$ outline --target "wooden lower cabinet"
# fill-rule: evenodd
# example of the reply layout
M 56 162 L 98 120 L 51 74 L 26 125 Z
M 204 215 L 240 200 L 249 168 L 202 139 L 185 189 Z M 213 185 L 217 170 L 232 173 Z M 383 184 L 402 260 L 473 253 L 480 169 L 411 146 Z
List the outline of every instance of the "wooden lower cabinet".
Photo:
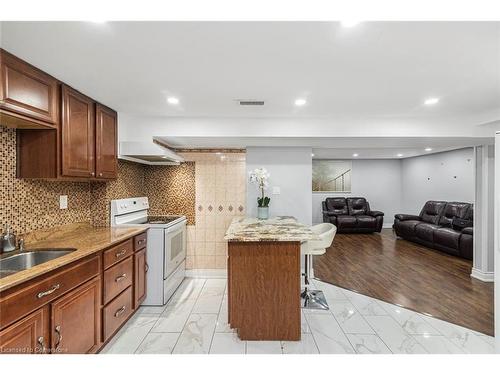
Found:
M 75 262 L 34 279 L 0 292 L 0 354 L 56 353 L 86 354 L 98 352 L 102 347 L 132 315 L 146 296 L 146 248 L 139 249 L 134 252 L 133 243 L 145 244 L 143 232 L 132 239 L 128 239 L 101 252 Z M 119 263 L 106 262 L 106 255 L 120 259 Z
M 98 349 L 100 342 L 101 319 L 100 314 L 101 288 L 101 279 L 97 278 L 86 283 L 52 303 L 51 304 L 51 343 L 52 353 L 91 353 Z
M 41 308 L 14 324 L 0 332 L 0 353 L 5 354 L 38 354 L 45 353 L 49 342 L 49 335 L 48 331 L 49 319 L 48 306 Z
M 146 279 L 148 267 L 146 260 L 146 248 L 138 251 L 134 254 L 134 272 L 135 278 L 134 287 L 134 307 L 137 309 L 146 297 Z

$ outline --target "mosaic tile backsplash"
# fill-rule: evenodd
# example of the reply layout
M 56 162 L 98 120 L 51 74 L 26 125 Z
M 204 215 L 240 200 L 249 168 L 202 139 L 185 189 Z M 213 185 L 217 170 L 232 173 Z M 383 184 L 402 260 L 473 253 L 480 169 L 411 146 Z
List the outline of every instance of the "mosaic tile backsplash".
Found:
M 0 193 L 0 224 L 10 223 L 15 233 L 24 233 L 40 229 L 77 222 L 89 222 L 97 226 L 109 226 L 110 200 L 138 196 L 149 195 L 152 202 L 152 210 L 159 214 L 180 213 L 184 211 L 194 224 L 195 187 L 194 178 L 194 162 L 189 165 L 157 167 L 154 171 L 148 171 L 147 183 L 145 179 L 146 166 L 121 160 L 118 164 L 118 179 L 107 182 L 65 182 L 42 180 L 16 179 L 16 130 L 0 126 L 0 139 L 1 161 L 0 178 L 1 182 Z M 189 179 L 183 178 L 184 191 L 190 191 L 176 206 L 176 212 L 168 212 L 169 207 L 161 202 L 173 200 L 177 201 L 180 197 L 177 190 L 170 191 L 170 186 L 175 184 L 161 184 L 162 189 L 158 189 L 158 184 L 154 182 L 156 173 L 158 179 L 177 177 L 177 170 L 181 170 L 181 175 L 186 175 L 186 170 L 192 172 Z M 68 195 L 68 209 L 63 210 L 59 209 L 59 195 Z M 148 188 L 148 183 L 152 183 L 155 188 Z
M 9 223 L 17 234 L 39 229 L 82 221 L 91 221 L 91 194 L 89 183 L 83 182 L 63 182 L 35 180 L 16 179 L 16 130 L 0 127 L 1 171 L 1 186 L 0 197 L 1 201 L 0 220 L 1 224 Z M 68 210 L 59 210 L 59 195 L 68 195 Z
M 188 221 L 188 225 L 195 225 L 195 163 L 191 161 L 183 163 L 177 166 L 171 166 L 167 167 L 161 166 L 145 166 L 144 180 L 145 192 L 145 196 L 149 196 L 150 210 L 150 215 L 162 215 L 166 213 L 177 215 L 185 215 Z
M 182 214 L 188 217 L 188 243 L 187 268 L 210 269 L 217 268 L 226 269 L 227 243 L 222 239 L 233 217 L 245 215 L 246 176 L 245 153 L 182 153 L 187 162 L 177 166 L 147 166 L 120 160 L 118 166 L 118 179 L 107 182 L 67 182 L 21 179 L 16 179 L 16 130 L 0 127 L 1 168 L 0 173 L 1 186 L 0 191 L 0 224 L 9 223 L 17 234 L 78 222 L 89 222 L 97 226 L 109 226 L 110 200 L 136 196 L 148 196 L 150 200 L 150 211 L 152 215 L 173 214 Z M 59 195 L 68 195 L 68 209 L 63 210 L 59 209 Z

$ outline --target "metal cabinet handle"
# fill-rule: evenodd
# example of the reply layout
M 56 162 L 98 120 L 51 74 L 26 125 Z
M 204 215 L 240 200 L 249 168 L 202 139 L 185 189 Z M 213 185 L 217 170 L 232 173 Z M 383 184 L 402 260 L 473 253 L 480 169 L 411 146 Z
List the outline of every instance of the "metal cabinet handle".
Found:
M 39 292 L 37 295 L 38 300 L 39 299 L 43 297 L 51 294 L 60 288 L 60 284 L 57 284 L 53 286 L 50 289 L 43 292 Z
M 125 249 L 124 249 L 119 252 L 115 254 L 116 258 L 118 258 L 126 254 L 127 250 Z
M 91 176 L 95 176 L 95 172 L 91 172 L 90 174 Z
M 146 262 L 145 264 L 145 272 L 146 274 L 149 270 L 149 266 Z
M 141 244 L 145 242 L 145 241 L 143 238 L 142 240 L 138 240 L 138 244 Z
M 119 282 L 124 279 L 125 279 L 127 275 L 125 273 L 115 278 L 115 282 Z
M 55 327 L 55 331 L 57 334 L 57 341 L 55 345 L 55 349 L 56 351 L 58 350 L 63 338 L 61 331 L 61 326 L 59 325 Z
M 99 173 L 100 178 L 103 174 L 104 173 Z
M 40 353 L 44 353 L 45 351 L 44 341 L 44 337 L 43 336 L 39 336 L 41 337 L 38 337 L 37 342 L 40 348 Z
M 115 312 L 114 316 L 117 317 L 118 317 L 124 313 L 126 309 L 126 306 L 123 306 Z

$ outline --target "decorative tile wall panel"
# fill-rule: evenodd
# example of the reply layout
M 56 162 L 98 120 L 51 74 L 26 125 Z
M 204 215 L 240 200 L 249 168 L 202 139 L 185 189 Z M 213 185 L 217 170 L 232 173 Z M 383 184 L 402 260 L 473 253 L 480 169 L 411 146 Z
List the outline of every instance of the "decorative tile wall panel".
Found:
M 231 221 L 235 216 L 245 216 L 246 184 L 245 153 L 221 153 L 186 153 L 182 154 L 186 160 L 195 161 L 195 211 L 196 221 L 194 226 L 188 228 L 188 243 L 187 268 L 206 269 L 226 269 L 227 244 L 223 239 L 225 232 Z

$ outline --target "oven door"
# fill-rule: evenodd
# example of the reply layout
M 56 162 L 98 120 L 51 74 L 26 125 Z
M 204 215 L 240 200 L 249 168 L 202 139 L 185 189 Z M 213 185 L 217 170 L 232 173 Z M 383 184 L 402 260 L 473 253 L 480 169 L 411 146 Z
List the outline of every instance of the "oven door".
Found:
M 184 221 L 166 229 L 165 230 L 165 250 L 164 262 L 165 260 L 164 269 L 164 279 L 171 275 L 174 270 L 186 259 L 186 221 Z

